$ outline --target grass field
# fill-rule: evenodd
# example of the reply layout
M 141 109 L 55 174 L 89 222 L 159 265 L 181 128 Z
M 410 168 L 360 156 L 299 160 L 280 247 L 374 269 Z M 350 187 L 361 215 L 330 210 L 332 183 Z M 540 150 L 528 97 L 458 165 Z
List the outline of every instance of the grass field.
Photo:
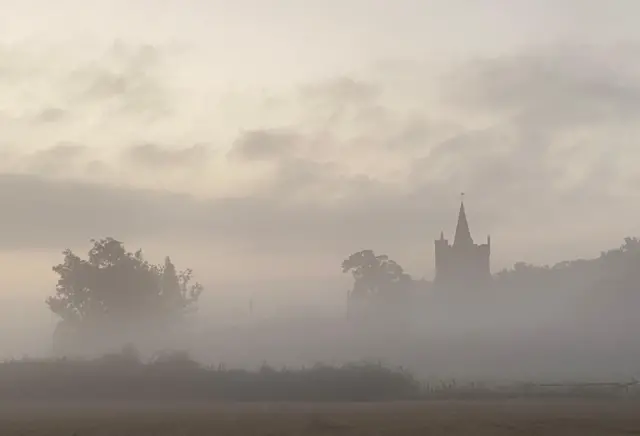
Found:
M 283 436 L 288 435 L 502 435 L 621 435 L 640 434 L 640 403 L 633 401 L 557 401 L 510 400 L 501 402 L 449 402 L 439 401 L 408 403 L 290 404 L 218 404 L 181 406 L 99 405 L 92 406 L 82 405 L 0 405 L 0 436 L 60 436 L 134 436 L 243 435 Z

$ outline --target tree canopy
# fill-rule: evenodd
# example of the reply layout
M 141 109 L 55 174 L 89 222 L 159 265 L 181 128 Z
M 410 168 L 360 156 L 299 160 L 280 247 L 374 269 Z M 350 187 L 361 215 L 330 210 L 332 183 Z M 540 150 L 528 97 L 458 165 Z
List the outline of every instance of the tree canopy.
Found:
M 112 238 L 90 241 L 94 244 L 89 251 L 86 261 L 68 249 L 63 252 L 64 258 L 63 262 L 53 267 L 53 271 L 59 276 L 55 294 L 46 300 L 49 309 L 68 324 L 79 324 L 97 322 L 117 323 L 121 324 L 139 320 L 152 320 L 166 325 L 196 308 L 197 301 L 204 288 L 198 283 L 192 283 L 192 271 L 188 269 L 178 272 L 168 256 L 163 265 L 154 265 L 145 260 L 140 249 L 134 253 L 127 251 L 122 243 Z
M 411 286 L 413 281 L 410 275 L 404 272 L 403 268 L 399 264 L 392 260 L 386 255 L 377 255 L 371 250 L 364 250 L 353 254 L 342 262 L 342 269 L 343 273 L 351 272 L 354 278 L 354 286 L 350 295 L 355 298 L 374 298 L 389 299 L 393 300 L 405 295 Z

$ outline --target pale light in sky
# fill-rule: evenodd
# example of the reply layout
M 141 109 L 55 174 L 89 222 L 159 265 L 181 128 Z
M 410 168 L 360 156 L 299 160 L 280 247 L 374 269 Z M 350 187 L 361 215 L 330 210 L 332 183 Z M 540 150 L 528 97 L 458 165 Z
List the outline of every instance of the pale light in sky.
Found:
M 32 288 L 53 289 L 49 266 L 67 246 L 84 251 L 91 237 L 114 236 L 159 258 L 171 253 L 178 262 L 202 271 L 202 280 L 227 283 L 275 279 L 316 280 L 340 275 L 340 260 L 365 247 L 389 254 L 416 277 L 432 276 L 433 238 L 453 231 L 459 191 L 466 191 L 472 234 L 481 241 L 491 232 L 494 243 L 494 271 L 520 260 L 546 264 L 578 256 L 593 256 L 639 232 L 636 188 L 640 182 L 633 163 L 640 154 L 637 144 L 640 97 L 638 16 L 640 4 L 634 1 L 397 0 L 147 1 L 0 1 L 0 192 L 4 213 L 3 257 L 10 266 L 4 292 L 11 294 L 17 279 L 28 275 Z

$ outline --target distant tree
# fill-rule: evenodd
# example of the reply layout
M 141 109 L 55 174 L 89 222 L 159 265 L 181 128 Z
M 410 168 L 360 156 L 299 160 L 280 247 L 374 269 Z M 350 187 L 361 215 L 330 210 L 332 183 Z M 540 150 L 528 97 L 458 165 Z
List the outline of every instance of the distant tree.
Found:
M 640 239 L 633 237 L 626 237 L 623 244 L 617 248 L 602 252 L 598 258 L 588 259 L 577 259 L 559 262 L 552 266 L 537 266 L 521 262 L 516 263 L 512 268 L 500 271 L 494 277 L 494 282 L 496 286 L 516 291 L 537 291 L 547 289 L 560 291 L 569 290 L 587 291 L 594 294 L 607 294 L 616 299 L 621 295 L 640 295 Z
M 551 270 L 548 266 L 538 266 L 523 262 L 516 262 L 511 269 L 504 269 L 495 274 L 495 279 L 499 282 L 504 282 L 511 285 L 514 284 L 522 285 L 529 284 L 534 284 L 539 285 L 541 280 L 548 276 Z M 557 269 L 564 265 L 559 264 L 553 268 Z
M 401 266 L 386 255 L 377 255 L 371 250 L 365 250 L 352 254 L 342 262 L 342 269 L 343 273 L 351 272 L 354 279 L 354 285 L 350 295 L 355 298 L 366 297 L 389 299 L 395 299 L 406 294 L 413 282 L 411 276 L 405 272 Z
M 620 248 L 621 251 L 627 253 L 639 254 L 640 252 L 640 239 L 636 237 L 625 237 L 624 242 L 624 243 Z
M 92 240 L 93 246 L 89 251 L 87 260 L 82 259 L 70 250 L 64 250 L 64 262 L 53 267 L 53 271 L 59 276 L 55 294 L 46 300 L 49 309 L 61 318 L 62 323 L 57 330 L 57 334 L 68 337 L 71 332 L 92 325 L 98 325 L 103 329 L 112 326 L 125 327 L 142 321 L 153 321 L 155 326 L 168 326 L 196 308 L 197 301 L 204 288 L 198 283 L 192 283 L 192 271 L 188 269 L 178 272 L 168 256 L 163 265 L 152 265 L 143 258 L 141 250 L 132 253 L 127 251 L 122 243 L 112 238 L 106 238 L 99 240 Z
M 600 258 L 593 260 L 592 269 L 596 270 L 600 273 L 598 279 L 591 288 L 599 289 L 617 297 L 624 295 L 636 295 L 640 294 L 640 239 L 633 237 L 626 237 L 623 244 L 618 248 L 601 253 Z

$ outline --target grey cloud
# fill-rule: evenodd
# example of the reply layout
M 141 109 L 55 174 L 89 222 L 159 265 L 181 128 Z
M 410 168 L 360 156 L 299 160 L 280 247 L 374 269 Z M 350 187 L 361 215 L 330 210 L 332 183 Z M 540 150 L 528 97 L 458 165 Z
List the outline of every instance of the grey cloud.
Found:
M 95 98 L 102 99 L 117 97 L 123 97 L 138 98 L 151 95 L 161 94 L 161 87 L 156 75 L 161 65 L 161 56 L 159 51 L 151 46 L 131 46 L 117 41 L 110 49 L 106 51 L 98 63 L 79 65 L 68 78 L 72 80 L 80 80 L 85 97 L 91 99 Z
M 272 186 L 271 195 L 275 198 L 280 198 L 302 200 L 308 202 L 312 200 L 317 203 L 333 204 L 337 201 L 347 199 L 350 203 L 359 196 L 367 197 L 372 194 L 385 192 L 390 187 L 365 175 L 348 175 L 345 167 L 335 162 L 319 162 L 301 158 L 283 158 L 277 162 L 277 172 Z M 343 203 L 338 207 L 344 207 Z
M 210 150 L 205 144 L 199 144 L 182 148 L 168 147 L 157 144 L 148 143 L 144 144 L 135 145 L 126 149 L 123 156 L 126 162 L 130 163 L 137 166 L 140 165 L 152 168 L 158 168 L 197 167 L 206 164 Z
M 0 198 L 7 206 L 1 221 L 8 237 L 4 239 L 4 248 L 63 248 L 99 235 L 114 233 L 129 236 L 133 234 L 145 235 L 153 231 L 154 223 L 171 212 L 171 208 L 161 209 L 164 215 L 156 216 L 159 206 L 158 195 L 134 191 L 127 191 L 94 184 L 54 180 L 33 176 L 0 174 Z
M 114 178 L 117 173 L 117 167 L 111 162 L 103 160 L 96 154 L 94 148 L 78 143 L 67 141 L 60 141 L 49 147 L 43 148 L 30 152 L 23 152 L 12 147 L 8 147 L 0 152 L 0 162 L 3 162 L 3 170 L 10 174 L 27 174 L 67 179 L 90 179 L 95 181 L 99 178 Z
M 440 126 L 433 125 L 424 117 L 414 117 L 407 120 L 397 133 L 393 134 L 386 142 L 390 150 L 402 150 L 413 149 L 427 146 L 431 139 L 438 134 L 434 131 L 440 130 Z
M 152 69 L 154 65 L 139 61 L 138 58 L 131 58 L 129 62 L 121 66 L 114 67 L 108 64 L 108 58 L 104 64 L 81 66 L 69 75 L 67 86 L 72 90 L 78 101 L 90 103 L 112 101 L 115 105 L 113 114 L 121 113 L 126 115 L 138 113 L 159 116 L 164 115 L 170 111 L 169 97 L 163 83 L 157 76 L 157 72 Z
M 620 140 L 627 136 L 629 127 L 635 124 L 640 117 L 640 63 L 634 55 L 638 50 L 632 46 L 620 46 L 614 50 L 580 47 L 546 47 L 497 58 L 476 60 L 453 72 L 444 82 L 443 92 L 448 103 L 473 115 L 492 116 L 492 125 L 482 130 L 468 130 L 434 146 L 429 156 L 415 164 L 417 174 L 429 168 L 446 167 L 453 178 L 476 189 L 491 192 L 502 181 L 500 189 L 515 195 L 526 195 L 530 202 L 543 201 L 544 197 L 558 195 L 557 186 L 567 174 L 574 159 L 587 150 L 599 150 L 601 158 L 589 163 L 581 185 L 574 189 L 600 191 L 618 182 L 611 153 L 623 146 Z M 565 136 L 580 130 L 592 133 L 586 138 L 572 141 Z M 558 146 L 575 146 L 575 153 L 564 152 L 564 156 L 552 153 Z M 606 143 L 597 144 L 597 132 L 606 132 Z
M 560 190 L 556 186 L 573 162 L 570 153 L 551 161 L 547 153 L 562 133 L 578 126 L 589 128 L 594 124 L 579 102 L 595 108 L 614 106 L 633 117 L 633 101 L 606 89 L 617 89 L 619 73 L 631 78 L 630 72 L 596 73 L 581 72 L 588 64 L 572 58 L 562 61 L 574 66 L 538 66 L 539 59 L 524 55 L 488 60 L 479 68 L 472 62 L 464 72 L 465 81 L 445 84 L 451 91 L 448 102 L 475 115 L 490 112 L 496 120 L 491 126 L 464 130 L 455 124 L 444 140 L 430 134 L 441 127 L 429 121 L 429 114 L 412 114 L 387 130 L 360 124 L 372 140 L 367 146 L 380 148 L 382 159 L 391 152 L 406 160 L 408 185 L 387 183 L 376 180 L 376 174 L 352 174 L 338 162 L 313 160 L 298 152 L 315 141 L 296 128 L 251 130 L 240 133 L 228 157 L 244 161 L 269 161 L 277 170 L 270 191 L 248 197 L 200 201 L 166 193 L 119 189 L 105 186 L 5 176 L 0 179 L 0 191 L 5 209 L 4 223 L 12 229 L 4 247 L 61 247 L 93 237 L 108 234 L 125 239 L 146 237 L 161 240 L 179 235 L 185 241 L 219 247 L 240 247 L 248 252 L 278 252 L 296 256 L 327 251 L 338 257 L 366 247 L 384 251 L 400 260 L 411 259 L 410 271 L 427 272 L 432 240 L 442 229 L 449 235 L 454 224 L 458 192 L 467 191 L 473 235 L 479 238 L 491 232 L 503 252 L 526 243 L 527 253 L 550 253 L 559 245 L 575 245 L 575 237 L 567 230 L 579 224 L 585 235 L 606 232 L 601 223 L 613 215 L 623 216 L 629 200 L 612 194 L 611 189 L 618 180 L 612 160 L 600 159 L 584 170 L 586 175 L 574 186 Z M 382 104 L 376 91 L 354 80 L 318 85 L 307 101 L 324 101 L 330 113 L 344 100 L 358 111 Z M 158 145 L 146 145 L 130 148 L 126 158 L 152 166 L 183 161 L 186 168 L 198 153 L 190 148 L 170 151 Z M 630 220 L 616 227 L 615 244 L 632 226 Z M 597 116 L 598 124 L 616 125 L 616 117 Z M 604 247 L 589 247 L 593 241 L 580 242 L 594 252 Z M 539 238 L 542 228 L 551 233 L 548 238 Z M 586 85 L 598 77 L 603 86 Z M 323 100 L 320 89 L 327 86 L 327 99 Z M 516 234 L 521 241 L 501 239 Z M 424 258 L 415 259 L 414 253 L 424 253 Z M 415 151 L 424 140 L 424 150 Z M 624 82 L 632 90 L 634 82 Z M 331 128 L 321 132 L 331 136 Z M 407 148 L 391 146 L 408 144 Z
M 234 142 L 228 156 L 233 158 L 253 161 L 272 160 L 292 156 L 295 152 L 302 137 L 294 131 L 285 129 L 270 129 L 266 130 L 251 130 L 242 132 Z
M 49 101 L 32 116 L 28 120 L 35 123 L 50 123 L 73 120 L 87 111 L 99 109 L 102 116 L 135 115 L 144 119 L 153 120 L 170 112 L 172 108 L 172 102 L 165 75 L 167 62 L 164 48 L 116 42 L 111 47 L 98 49 L 88 57 L 77 51 L 73 45 L 47 47 L 30 45 L 26 43 L 0 46 L 0 76 L 7 87 L 13 91 L 23 89 L 29 98 L 39 98 L 40 93 L 32 93 L 34 83 L 50 85 L 46 91 Z M 21 101 L 16 103 L 14 114 L 11 107 L 8 115 L 15 119 L 23 117 Z
M 37 123 L 53 123 L 64 120 L 69 114 L 66 110 L 60 108 L 54 107 L 49 107 L 51 108 L 46 108 L 41 111 L 35 116 L 33 121 Z
M 377 86 L 371 83 L 344 76 L 332 80 L 308 85 L 301 87 L 300 91 L 302 98 L 312 102 L 316 102 L 320 103 L 325 102 L 345 104 L 359 104 L 368 103 L 377 98 L 380 92 Z
M 96 176 L 107 176 L 111 174 L 113 169 L 110 165 L 103 161 L 93 159 L 95 160 L 89 160 L 84 168 L 86 175 L 95 177 Z
M 638 78 L 640 63 L 635 61 L 637 50 L 632 47 L 610 50 L 582 47 L 559 47 L 533 50 L 523 53 L 491 59 L 478 60 L 451 74 L 447 80 L 445 95 L 456 103 L 475 110 L 491 110 L 510 117 L 512 121 L 527 125 L 548 128 L 561 128 L 579 124 L 609 122 L 638 116 L 640 112 L 640 82 Z
M 23 158 L 27 163 L 28 169 L 36 173 L 55 174 L 68 172 L 78 166 L 82 164 L 82 160 L 87 156 L 88 152 L 87 147 L 79 144 L 64 142 L 51 147 L 37 151 Z
M 618 179 L 616 172 L 612 170 L 612 161 L 601 159 L 582 169 L 586 174 L 575 186 L 563 188 L 559 187 L 564 178 L 572 169 L 571 159 L 559 162 L 546 158 L 545 153 L 549 145 L 544 142 L 537 143 L 521 131 L 514 135 L 505 135 L 503 124 L 489 129 L 476 131 L 471 130 L 435 146 L 427 157 L 417 160 L 412 164 L 411 179 L 415 185 L 437 183 L 466 193 L 480 203 L 479 214 L 486 214 L 486 222 L 497 229 L 513 226 L 547 228 L 558 236 L 572 237 L 548 220 L 570 220 L 577 218 L 590 225 L 603 230 L 594 218 L 598 213 L 590 209 L 608 206 L 611 211 L 624 207 L 622 201 L 610 192 Z M 592 217 L 585 221 L 586 216 Z
M 62 142 L 50 148 L 39 151 L 36 154 L 37 157 L 45 159 L 66 159 L 75 158 L 86 153 L 88 148 L 80 144 L 68 142 Z
M 384 122 L 389 115 L 387 108 L 380 102 L 381 90 L 380 86 L 375 83 L 347 77 L 340 77 L 335 79 L 300 87 L 300 100 L 304 107 L 317 118 L 322 119 L 321 124 L 327 128 L 342 123 L 365 125 L 371 128 L 377 123 Z
M 424 241 L 429 242 L 431 235 L 424 222 L 444 222 L 455 208 L 442 208 L 431 199 L 420 198 L 421 194 L 395 196 L 383 191 L 363 190 L 361 196 L 353 195 L 337 204 L 320 204 L 309 198 L 304 204 L 265 197 L 246 197 L 203 201 L 164 192 L 134 190 L 68 181 L 56 181 L 39 177 L 1 175 L 0 180 L 0 200 L 4 205 L 2 223 L 7 235 L 2 242 L 2 249 L 29 248 L 62 248 L 84 242 L 89 238 L 109 235 L 127 240 L 144 238 L 162 241 L 179 235 L 181 241 L 204 245 L 243 247 L 253 252 L 308 253 L 328 251 L 341 254 L 368 244 L 388 246 L 416 243 L 416 229 L 424 230 Z
M 2 223 L 6 231 L 0 249 L 59 249 L 85 243 L 90 238 L 109 235 L 128 241 L 153 240 L 164 244 L 177 240 L 192 247 L 240 250 L 247 253 L 268 253 L 298 257 L 323 253 L 340 258 L 358 249 L 371 248 L 391 254 L 419 276 L 430 271 L 431 242 L 443 229 L 449 236 L 455 224 L 457 194 L 449 182 L 434 182 L 418 186 L 408 191 L 363 178 L 333 177 L 317 166 L 316 183 L 325 188 L 333 183 L 343 196 L 329 202 L 321 201 L 308 186 L 295 193 L 280 186 L 271 195 L 221 199 L 201 200 L 165 192 L 128 189 L 68 181 L 58 181 L 30 176 L 0 176 L 0 199 L 3 205 Z M 500 240 L 500 234 L 514 228 L 530 228 L 534 226 L 561 226 L 580 216 L 582 225 L 594 225 L 606 215 L 621 210 L 621 204 L 611 197 L 591 196 L 589 191 L 554 196 L 531 203 L 531 199 L 511 197 L 496 184 L 493 192 L 471 197 L 469 211 L 474 237 L 483 238 L 486 233 L 493 233 L 504 251 L 512 241 Z M 544 241 L 544 248 L 525 238 L 530 250 L 548 250 L 566 240 Z M 590 211 L 593 200 L 608 206 L 606 210 Z M 296 184 L 301 174 L 294 174 L 288 177 Z M 542 205 L 553 214 L 537 210 Z M 293 195 L 307 192 L 308 197 Z M 510 214 L 513 209 L 521 214 Z

